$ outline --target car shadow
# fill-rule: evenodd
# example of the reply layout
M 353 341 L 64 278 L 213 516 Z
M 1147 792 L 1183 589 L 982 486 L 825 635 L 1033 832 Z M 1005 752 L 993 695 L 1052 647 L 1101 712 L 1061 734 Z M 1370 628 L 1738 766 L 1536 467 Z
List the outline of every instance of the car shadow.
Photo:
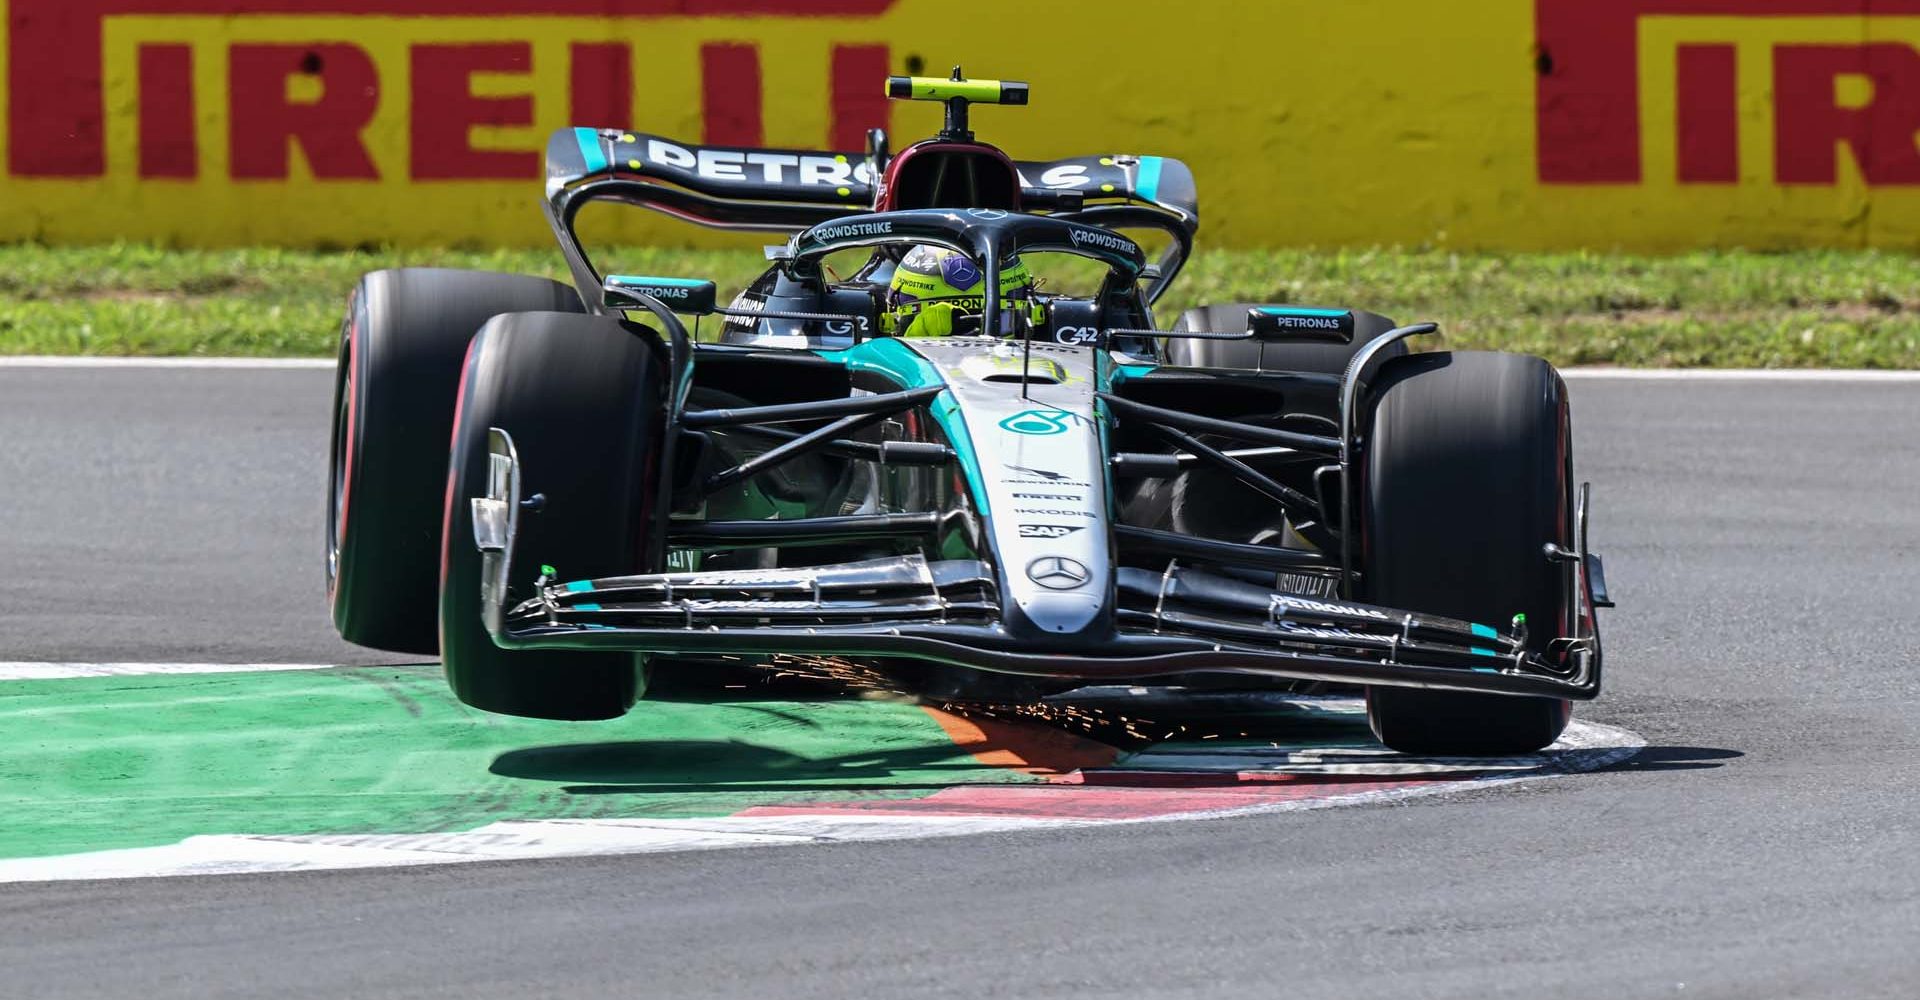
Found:
M 1238 787 L 1272 780 L 1273 759 L 1261 759 L 1263 742 L 1286 754 L 1303 754 L 1313 784 L 1355 786 L 1404 780 L 1416 773 L 1456 780 L 1534 772 L 1657 772 L 1719 768 L 1744 754 L 1731 749 L 1667 745 L 1645 747 L 1624 761 L 1612 762 L 1622 748 L 1562 748 L 1509 758 L 1413 758 L 1390 754 L 1373 741 L 1363 716 L 1306 706 L 1216 702 L 1176 715 L 1067 710 L 1044 716 L 965 712 L 973 742 L 864 748 L 818 758 L 743 740 L 629 740 L 532 746 L 500 753 L 488 768 L 496 776 L 559 784 L 561 793 L 577 795 L 729 793 L 916 793 L 966 784 L 1005 782 L 1011 767 L 1089 787 L 1152 789 Z M 1175 747 L 1156 763 L 1124 761 L 1149 747 Z M 751 708 L 811 724 L 805 715 L 764 703 Z M 1229 756 L 1188 767 L 1185 755 L 1217 756 Z
M 1722 768 L 1728 762 L 1746 756 L 1742 751 L 1722 748 L 1666 745 L 1651 745 L 1640 749 L 1633 757 L 1598 769 L 1595 773 L 1686 771 Z
M 504 777 L 564 783 L 563 791 L 574 794 L 734 791 L 844 791 L 925 790 L 996 777 L 1003 769 L 981 762 L 961 747 L 934 745 L 873 750 L 816 758 L 742 741 L 700 740 L 659 740 L 568 744 L 525 748 L 502 753 L 490 764 L 489 772 Z

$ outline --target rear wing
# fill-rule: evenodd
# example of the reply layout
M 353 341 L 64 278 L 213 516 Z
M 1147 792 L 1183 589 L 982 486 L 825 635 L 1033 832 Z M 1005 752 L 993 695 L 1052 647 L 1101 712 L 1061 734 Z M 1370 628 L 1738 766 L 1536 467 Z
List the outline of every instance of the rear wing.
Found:
M 865 153 L 840 153 L 812 150 L 691 145 L 643 133 L 570 127 L 553 133 L 547 148 L 547 208 L 569 260 L 579 252 L 572 219 L 588 201 L 612 200 L 656 210 L 705 227 L 793 233 L 832 218 L 873 211 L 878 177 L 884 166 Z M 1114 154 L 1016 162 L 1024 201 L 1068 209 L 1052 213 L 1072 220 L 1108 227 L 1147 227 L 1165 230 L 1174 238 L 1147 293 L 1155 299 L 1189 255 L 1198 224 L 1197 195 L 1192 173 L 1183 162 L 1165 157 Z M 599 276 L 589 265 L 585 290 L 598 289 Z

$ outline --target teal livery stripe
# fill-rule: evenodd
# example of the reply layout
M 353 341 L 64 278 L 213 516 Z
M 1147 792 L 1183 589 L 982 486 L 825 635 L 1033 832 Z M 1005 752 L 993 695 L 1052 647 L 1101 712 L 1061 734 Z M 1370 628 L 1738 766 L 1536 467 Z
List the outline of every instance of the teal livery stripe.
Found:
M 606 171 L 610 167 L 610 162 L 597 131 L 591 128 L 577 127 L 574 131 L 584 162 L 584 173 L 589 175 Z
M 1260 307 L 1261 312 L 1268 315 L 1285 316 L 1301 316 L 1331 318 L 1342 317 L 1348 315 L 1349 310 L 1332 309 L 1284 307 Z
M 816 350 L 820 356 L 839 362 L 856 371 L 872 371 L 883 375 L 909 389 L 946 384 L 933 364 L 915 352 L 901 338 L 883 337 L 866 340 L 842 351 Z M 956 451 L 970 490 L 981 514 L 991 516 L 983 472 L 957 402 L 950 391 L 935 397 L 929 409 Z
M 906 389 L 912 389 L 944 384 L 944 380 L 933 364 L 910 349 L 899 338 L 882 337 L 869 339 L 844 350 L 815 350 L 816 354 L 857 371 L 870 371 L 884 375 Z
M 1162 157 L 1150 156 L 1140 159 L 1134 187 L 1138 196 L 1149 201 L 1157 201 L 1157 190 L 1162 170 Z
M 1129 379 L 1143 377 L 1155 369 L 1157 365 L 1152 363 L 1138 364 L 1122 364 L 1114 362 L 1106 352 L 1098 352 L 1096 365 L 1097 383 L 1101 391 L 1110 391 L 1116 386 Z
M 684 287 L 689 288 L 699 288 L 712 284 L 710 280 L 663 277 L 653 277 L 618 275 L 609 275 L 606 280 L 621 285 Z

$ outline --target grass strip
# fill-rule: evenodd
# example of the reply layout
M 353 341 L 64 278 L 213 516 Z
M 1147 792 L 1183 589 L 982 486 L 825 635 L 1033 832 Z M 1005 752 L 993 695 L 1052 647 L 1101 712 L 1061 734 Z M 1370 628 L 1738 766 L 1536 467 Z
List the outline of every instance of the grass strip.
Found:
M 1434 249 L 1205 251 L 1197 255 L 1158 309 L 1163 324 L 1199 303 L 1249 301 L 1365 307 L 1405 322 L 1428 319 L 1441 322 L 1447 347 L 1535 352 L 1562 366 L 1920 368 L 1920 290 L 1913 256 L 1879 251 L 1703 252 L 1664 257 L 1600 253 L 1451 253 Z M 317 251 L 268 248 L 177 250 L 139 244 L 63 247 L 0 245 L 0 354 L 323 356 L 333 353 L 344 296 L 360 273 L 378 268 L 424 265 L 498 270 L 566 277 L 558 252 L 551 249 L 412 249 Z M 736 250 L 657 250 L 624 248 L 603 254 L 623 272 L 711 278 L 730 294 L 766 266 L 759 252 Z

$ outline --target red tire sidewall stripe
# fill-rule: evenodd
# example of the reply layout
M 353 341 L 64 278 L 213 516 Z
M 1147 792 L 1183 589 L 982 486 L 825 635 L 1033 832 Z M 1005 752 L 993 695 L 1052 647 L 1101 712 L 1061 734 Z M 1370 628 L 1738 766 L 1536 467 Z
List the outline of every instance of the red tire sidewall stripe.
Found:
M 451 435 L 449 441 L 449 464 L 446 489 L 443 499 L 443 515 L 439 578 L 442 589 L 446 586 L 449 569 L 449 560 L 453 538 L 454 503 L 463 469 L 456 460 L 469 388 L 475 377 L 475 369 L 478 362 L 476 351 L 480 344 L 477 334 L 469 343 L 462 362 L 462 376 L 457 389 Z
M 347 411 L 343 446 L 344 456 L 341 466 L 342 483 L 338 492 L 338 509 L 335 515 L 334 531 L 335 559 L 334 572 L 328 594 L 330 611 L 337 609 L 341 580 L 346 563 L 349 512 L 352 502 L 357 438 L 360 432 L 358 420 L 358 398 L 362 378 L 361 367 L 364 350 L 363 317 L 366 306 L 363 288 L 357 287 L 349 304 L 347 342 L 347 355 L 340 378 L 344 379 Z
M 1555 446 L 1556 494 L 1563 507 L 1557 528 L 1568 535 L 1558 540 L 1563 548 L 1571 549 L 1577 540 L 1571 536 L 1575 529 L 1571 497 L 1571 433 L 1570 402 L 1563 378 L 1555 371 L 1552 376 L 1558 399 L 1558 416 Z M 1579 615 L 1579 601 L 1571 586 L 1578 578 L 1573 571 L 1563 573 L 1564 579 L 1560 635 L 1574 635 Z M 1559 699 L 1559 712 L 1563 728 L 1571 718 L 1573 711 L 1572 700 Z

